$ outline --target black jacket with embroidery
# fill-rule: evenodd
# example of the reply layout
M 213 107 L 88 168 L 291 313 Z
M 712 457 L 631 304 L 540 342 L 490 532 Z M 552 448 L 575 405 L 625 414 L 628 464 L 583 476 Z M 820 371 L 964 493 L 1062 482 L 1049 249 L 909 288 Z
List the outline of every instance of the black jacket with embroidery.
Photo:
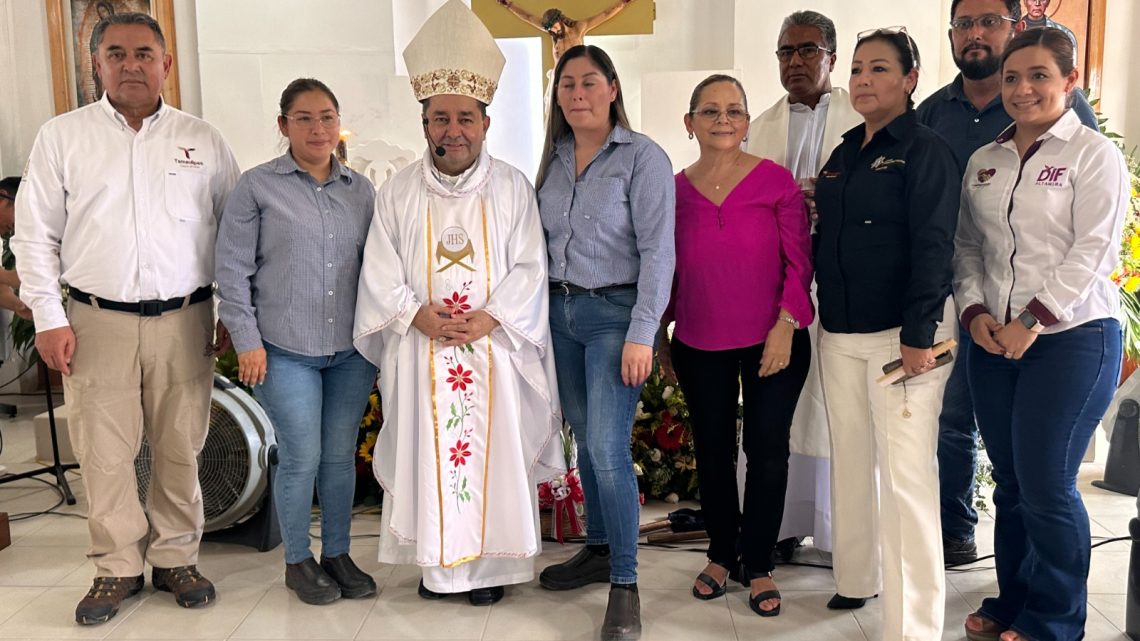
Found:
M 820 321 L 825 330 L 835 333 L 871 333 L 901 326 L 900 343 L 917 348 L 930 347 L 952 285 L 952 260 L 961 188 L 960 173 L 951 148 L 932 129 L 918 123 L 913 109 L 893 120 L 861 150 L 866 130 L 862 124 L 847 132 L 821 171 L 815 191 L 819 218 L 813 242 Z

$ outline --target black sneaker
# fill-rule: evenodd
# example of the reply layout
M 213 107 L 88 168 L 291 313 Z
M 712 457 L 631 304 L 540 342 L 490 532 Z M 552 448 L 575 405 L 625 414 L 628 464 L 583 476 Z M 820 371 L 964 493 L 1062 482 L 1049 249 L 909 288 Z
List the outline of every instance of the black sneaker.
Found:
M 157 590 L 170 592 L 174 594 L 177 604 L 186 608 L 202 607 L 216 600 L 215 588 L 211 582 L 200 574 L 195 564 L 170 568 L 153 568 L 152 575 L 152 583 Z
M 943 544 L 945 566 L 952 566 L 963 565 L 975 562 L 978 558 L 977 548 L 975 542 L 960 542 L 944 541 Z
M 294 591 L 302 602 L 314 605 L 323 605 L 338 600 L 342 594 L 341 590 L 336 580 L 329 576 L 313 557 L 309 557 L 299 564 L 287 564 L 286 569 L 285 581 L 288 588 Z
M 600 555 L 587 546 L 582 548 L 579 552 L 565 562 L 546 567 L 540 574 L 539 581 L 541 586 L 550 590 L 566 590 L 578 588 L 593 583 L 610 583 L 610 555 Z
M 371 597 L 377 593 L 377 587 L 373 578 L 358 568 L 347 553 L 336 557 L 328 558 L 322 556 L 320 566 L 339 586 L 342 597 L 353 599 Z
M 145 578 L 141 575 L 131 577 L 94 577 L 93 586 L 77 606 L 75 613 L 76 622 L 82 625 L 92 625 L 105 622 L 112 618 L 116 615 L 123 600 L 137 594 L 142 590 Z

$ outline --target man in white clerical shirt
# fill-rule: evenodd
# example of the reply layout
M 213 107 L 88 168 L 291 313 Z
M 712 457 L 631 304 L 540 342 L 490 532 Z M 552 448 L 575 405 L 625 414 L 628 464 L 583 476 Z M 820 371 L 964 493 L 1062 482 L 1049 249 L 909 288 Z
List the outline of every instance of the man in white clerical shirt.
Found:
M 549 329 L 545 243 L 533 188 L 520 171 L 490 156 L 482 147 L 490 121 L 484 110 L 492 100 L 505 60 L 487 29 L 460 0 L 451 0 L 431 16 L 403 53 L 416 99 L 421 102 L 427 150 L 421 162 L 410 165 L 382 185 L 364 252 L 354 336 L 357 349 L 378 367 L 385 423 L 374 452 L 374 470 L 385 492 L 379 559 L 388 563 L 415 563 L 424 569 L 419 595 L 430 600 L 465 591 L 472 605 L 488 605 L 502 599 L 505 585 L 531 581 L 540 547 L 535 485 L 566 471 L 558 433 L 561 423 Z
M 776 54 L 779 62 L 780 80 L 787 93 L 752 122 L 749 131 L 747 152 L 776 161 L 791 171 L 810 199 L 814 194 L 814 179 L 842 139 L 842 134 L 863 120 L 851 106 L 848 93 L 840 88 L 831 86 L 830 74 L 836 62 L 836 29 L 832 20 L 814 11 L 798 11 L 785 18 L 781 27 Z M 791 432 L 788 486 L 784 519 L 780 534 L 780 540 L 812 536 L 816 547 L 828 551 L 832 550 L 829 460 L 830 456 L 829 431 L 818 370 L 818 360 L 813 351 L 812 364 L 794 416 Z M 814 322 L 809 329 L 814 343 L 816 327 Z M 746 465 L 742 455 L 739 465 Z

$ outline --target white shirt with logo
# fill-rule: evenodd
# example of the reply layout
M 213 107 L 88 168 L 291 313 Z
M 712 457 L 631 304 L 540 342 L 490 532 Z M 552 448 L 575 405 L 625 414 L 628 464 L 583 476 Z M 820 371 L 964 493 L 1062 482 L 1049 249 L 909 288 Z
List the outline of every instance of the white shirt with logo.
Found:
M 981 304 L 998 322 L 1007 323 L 1027 307 L 1045 326 L 1044 333 L 1056 333 L 1098 319 L 1117 316 L 1120 296 L 1111 275 L 1118 265 L 1122 231 L 1130 190 L 1123 154 L 1108 138 L 1082 125 L 1076 114 L 1069 110 L 1038 140 L 1022 162 L 1012 137 L 1016 124 L 1005 131 L 996 141 L 980 148 L 970 159 L 964 179 L 954 264 L 956 300 L 965 318 L 973 318 Z
M 100 101 L 49 120 L 38 132 L 17 198 L 15 234 L 11 242 L 21 280 L 21 298 L 33 311 L 38 332 L 68 325 L 61 301 L 60 281 L 97 297 L 122 302 L 168 299 L 187 295 L 214 280 L 213 261 L 217 219 L 241 172 L 222 135 L 206 122 L 162 103 L 136 133 L 105 97 Z

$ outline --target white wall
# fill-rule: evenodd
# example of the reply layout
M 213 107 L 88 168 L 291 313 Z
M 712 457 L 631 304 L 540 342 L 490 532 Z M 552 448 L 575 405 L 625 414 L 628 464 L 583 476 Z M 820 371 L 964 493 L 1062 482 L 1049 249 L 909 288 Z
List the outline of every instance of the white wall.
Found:
M 8 175 L 21 173 L 40 125 L 54 115 L 46 18 L 43 3 L 24 0 L 0 0 L 0 87 L 5 87 L 0 103 L 0 156 L 3 160 L 2 173 Z
M 409 29 L 426 17 L 426 0 L 325 0 L 319 7 L 299 0 L 176 0 L 175 9 L 183 108 L 211 120 L 230 140 L 245 168 L 274 156 L 280 147 L 273 123 L 278 95 L 289 79 L 312 74 L 329 83 L 343 103 L 346 127 L 357 133 L 350 143 L 350 157 L 418 155 L 423 148 L 418 111 L 405 77 L 396 75 L 398 55 Z M 774 101 L 781 93 L 774 50 L 781 17 L 804 6 L 799 0 L 658 0 L 655 34 L 640 36 L 600 36 L 590 40 L 611 52 L 623 80 L 628 112 L 635 126 L 667 142 L 675 138 L 692 80 L 706 70 L 737 69 L 748 91 L 753 111 Z M 0 86 L 12 89 L 0 103 L 0 171 L 9 174 L 21 171 L 38 126 L 53 115 L 44 4 L 33 0 L 0 0 Z M 917 40 L 927 68 L 920 81 L 919 96 L 926 96 L 956 73 L 945 37 L 949 0 L 814 0 L 811 7 L 834 18 L 840 30 L 839 58 L 834 81 L 843 85 L 856 31 L 904 22 Z M 503 41 L 510 52 L 509 77 L 491 111 L 494 120 L 488 148 L 528 171 L 541 141 L 541 118 L 535 93 L 538 38 Z M 1109 0 L 1102 108 L 1117 131 L 1140 138 L 1140 65 L 1132 64 L 1140 49 L 1133 41 L 1140 28 L 1140 8 L 1134 0 Z M 685 148 L 670 142 L 671 151 L 683 159 Z M 519 65 L 519 49 L 534 52 Z M 654 93 L 650 100 L 642 100 L 649 86 Z
M 1098 108 L 1109 119 L 1108 128 L 1131 138 L 1127 142 L 1129 148 L 1140 144 L 1140 66 L 1135 59 L 1140 55 L 1140 44 L 1136 44 L 1136 34 L 1140 33 L 1140 7 L 1132 0 L 1109 0 L 1106 24 L 1106 44 L 1103 70 L 1102 101 Z

